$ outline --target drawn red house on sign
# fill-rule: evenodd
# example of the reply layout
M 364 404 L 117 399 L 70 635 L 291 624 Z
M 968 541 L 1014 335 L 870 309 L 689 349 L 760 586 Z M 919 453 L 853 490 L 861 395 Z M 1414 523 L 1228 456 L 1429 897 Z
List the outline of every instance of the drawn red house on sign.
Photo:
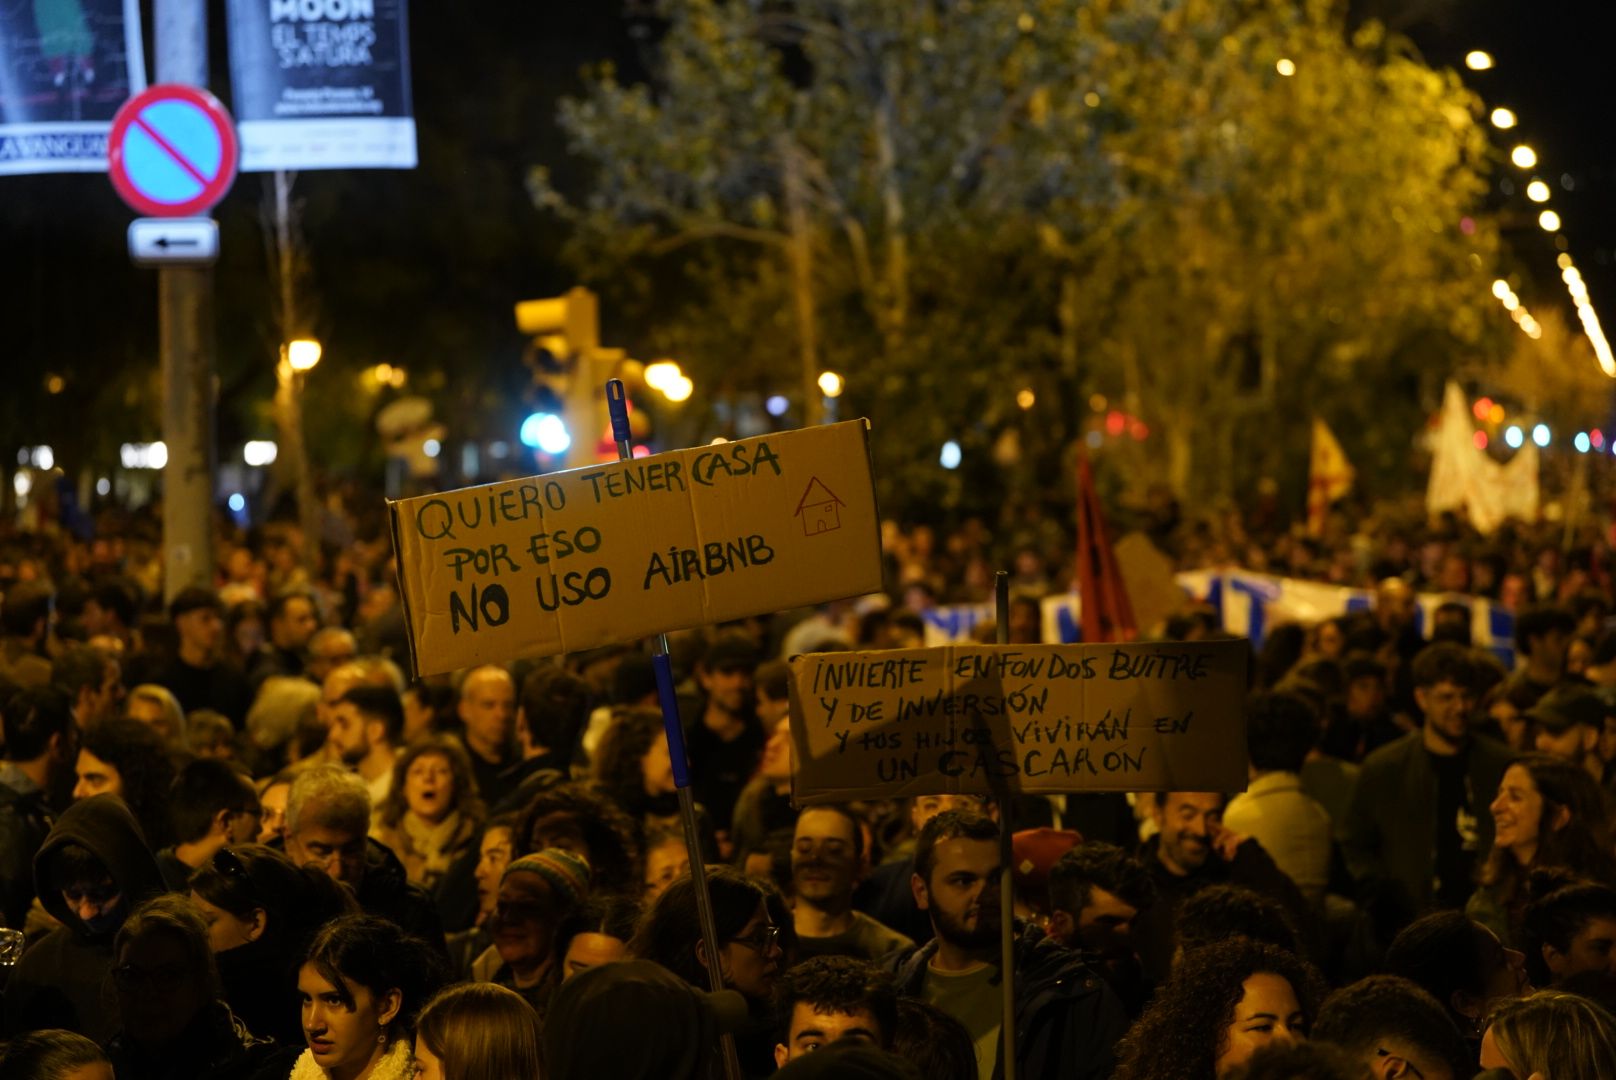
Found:
M 841 528 L 838 507 L 847 505 L 816 477 L 812 477 L 794 513 L 801 518 L 805 535 L 813 536 Z

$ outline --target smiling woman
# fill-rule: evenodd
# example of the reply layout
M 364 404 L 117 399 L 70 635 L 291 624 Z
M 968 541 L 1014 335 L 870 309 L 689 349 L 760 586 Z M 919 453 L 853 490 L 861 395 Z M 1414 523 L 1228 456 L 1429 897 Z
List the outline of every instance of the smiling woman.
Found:
M 1479 876 L 1480 885 L 1465 907 L 1467 915 L 1491 929 L 1507 945 L 1516 946 L 1522 939 L 1522 921 L 1528 900 L 1527 877 L 1536 868 L 1561 868 L 1576 877 L 1603 881 L 1616 880 L 1616 862 L 1610 854 L 1609 818 L 1600 789 L 1586 770 L 1570 762 L 1541 753 L 1519 756 L 1506 770 L 1490 808 L 1495 824 L 1495 841 Z
M 1225 1077 L 1247 1062 L 1260 1046 L 1304 1040 L 1322 997 L 1322 984 L 1316 971 L 1303 960 L 1277 947 L 1238 937 L 1200 949 L 1184 959 L 1118 1048 L 1117 1080 L 1207 1080 Z

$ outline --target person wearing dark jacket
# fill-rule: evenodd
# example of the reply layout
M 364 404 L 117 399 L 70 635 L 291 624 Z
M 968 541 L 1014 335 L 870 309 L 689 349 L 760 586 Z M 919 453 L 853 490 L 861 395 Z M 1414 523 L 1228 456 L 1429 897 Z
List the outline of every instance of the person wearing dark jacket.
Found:
M 296 865 L 316 867 L 352 889 L 363 912 L 390 920 L 405 931 L 430 943 L 447 959 L 445 938 L 439 914 L 428 892 L 409 882 L 402 862 L 389 848 L 367 836 L 371 818 L 371 802 L 367 786 L 357 775 L 334 765 L 320 765 L 304 771 L 294 782 L 288 795 L 284 851 Z
M 78 732 L 67 697 L 54 689 L 43 688 L 16 694 L 0 708 L 4 753 L 0 761 L 0 925 L 21 930 L 35 894 L 32 860 L 49 833 L 54 820 L 49 803 L 52 792 L 71 779 L 78 752 Z
M 104 1044 L 114 1033 L 116 1012 L 105 996 L 112 966 L 114 937 L 135 907 L 165 890 L 161 872 L 135 820 L 121 800 L 108 794 L 81 799 L 63 814 L 34 858 L 34 873 L 44 908 L 62 924 L 28 949 L 9 978 L 5 1002 L 5 1030 L 13 1034 L 41 1028 L 65 1028 Z
M 262 1073 L 285 1075 L 300 1052 L 296 1047 L 278 1048 L 272 1040 L 254 1035 L 219 997 L 219 979 L 210 948 L 208 928 L 194 906 L 185 897 L 169 894 L 144 903 L 128 918 L 116 936 L 113 979 L 117 992 L 120 1031 L 106 1045 L 117 1077 L 123 1080 L 247 1080 Z
M 913 886 L 917 904 L 930 915 L 936 937 L 925 945 L 898 954 L 892 963 L 899 993 L 932 1002 L 964 1023 L 975 1043 L 980 1080 L 1002 1077 L 999 897 L 997 887 L 1001 867 L 997 825 L 985 815 L 950 810 L 928 821 L 917 842 Z M 1015 1024 L 1011 1040 L 1020 1077 L 1060 1076 L 1081 1080 L 1104 1080 L 1112 1074 L 1115 1047 L 1128 1023 L 1118 998 L 1077 952 L 1060 945 L 1032 926 L 1018 926 L 1014 947 Z
M 204 918 L 217 965 L 223 1000 L 252 1033 L 289 1045 L 301 1044 L 304 1038 L 296 989 L 297 973 L 309 942 L 324 924 L 344 914 L 357 913 L 358 905 L 350 893 L 318 869 L 296 867 L 284 854 L 264 846 L 253 844 L 222 848 L 190 878 L 189 899 Z
M 1179 907 L 1185 899 L 1208 886 L 1222 884 L 1240 885 L 1279 903 L 1288 911 L 1306 941 L 1313 942 L 1317 923 L 1299 889 L 1255 840 L 1235 834 L 1220 824 L 1226 797 L 1218 793 L 1157 792 L 1151 805 L 1161 831 L 1144 844 L 1140 854 L 1155 884 L 1156 902 L 1135 920 L 1133 938 L 1146 979 L 1159 986 L 1171 971 L 1176 946 L 1175 931 Z

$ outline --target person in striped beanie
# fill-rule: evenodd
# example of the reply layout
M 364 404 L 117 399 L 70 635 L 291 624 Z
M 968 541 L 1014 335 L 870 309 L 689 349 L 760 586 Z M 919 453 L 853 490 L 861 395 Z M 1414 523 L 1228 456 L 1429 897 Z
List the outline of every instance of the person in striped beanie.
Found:
M 561 959 L 555 947 L 559 925 L 579 908 L 588 897 L 592 870 L 583 858 L 560 848 L 546 848 L 512 861 L 504 871 L 489 926 L 495 943 L 472 963 L 472 978 L 508 987 L 528 1001 L 543 1019 L 551 996 L 563 977 Z

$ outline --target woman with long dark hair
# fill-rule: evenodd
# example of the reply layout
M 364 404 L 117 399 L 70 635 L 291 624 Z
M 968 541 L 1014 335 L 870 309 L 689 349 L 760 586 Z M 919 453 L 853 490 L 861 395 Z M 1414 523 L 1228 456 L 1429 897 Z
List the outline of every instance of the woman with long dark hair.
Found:
M 680 828 L 677 794 L 661 712 L 650 708 L 618 708 L 593 757 L 593 776 L 596 786 L 631 817 L 636 827 L 636 839 L 642 848 L 648 835 L 661 831 Z M 705 861 L 716 861 L 718 849 L 711 821 L 704 808 L 697 806 L 697 826 Z
M 754 1020 L 751 1029 L 736 1039 L 742 1062 L 752 1074 L 766 1074 L 772 1068 L 774 1037 L 770 1005 L 774 984 L 795 950 L 794 924 L 781 897 L 769 884 L 747 877 L 729 867 L 715 866 L 706 869 L 718 942 L 717 963 L 725 988 L 739 991 L 747 1000 Z M 657 962 L 702 991 L 711 989 L 708 972 L 711 962 L 703 941 L 693 879 L 688 875 L 670 884 L 647 910 L 628 948 L 631 956 Z
M 1495 824 L 1494 844 L 1478 876 L 1479 886 L 1466 905 L 1466 914 L 1491 929 L 1507 945 L 1515 948 L 1522 939 L 1522 920 L 1528 900 L 1527 879 L 1533 868 L 1564 868 L 1577 877 L 1608 882 L 1616 880 L 1616 862 L 1610 851 L 1609 821 L 1600 787 L 1585 770 L 1569 761 L 1543 754 L 1527 754 L 1516 759 L 1506 770 L 1490 808 Z
M 350 915 L 331 922 L 315 937 L 300 969 L 298 980 L 302 1025 L 308 1047 L 293 1067 L 289 1080 L 409 1080 L 415 1070 L 411 1043 L 415 1017 L 437 989 L 441 978 L 437 954 L 422 940 L 406 934 L 390 921 L 370 916 Z

